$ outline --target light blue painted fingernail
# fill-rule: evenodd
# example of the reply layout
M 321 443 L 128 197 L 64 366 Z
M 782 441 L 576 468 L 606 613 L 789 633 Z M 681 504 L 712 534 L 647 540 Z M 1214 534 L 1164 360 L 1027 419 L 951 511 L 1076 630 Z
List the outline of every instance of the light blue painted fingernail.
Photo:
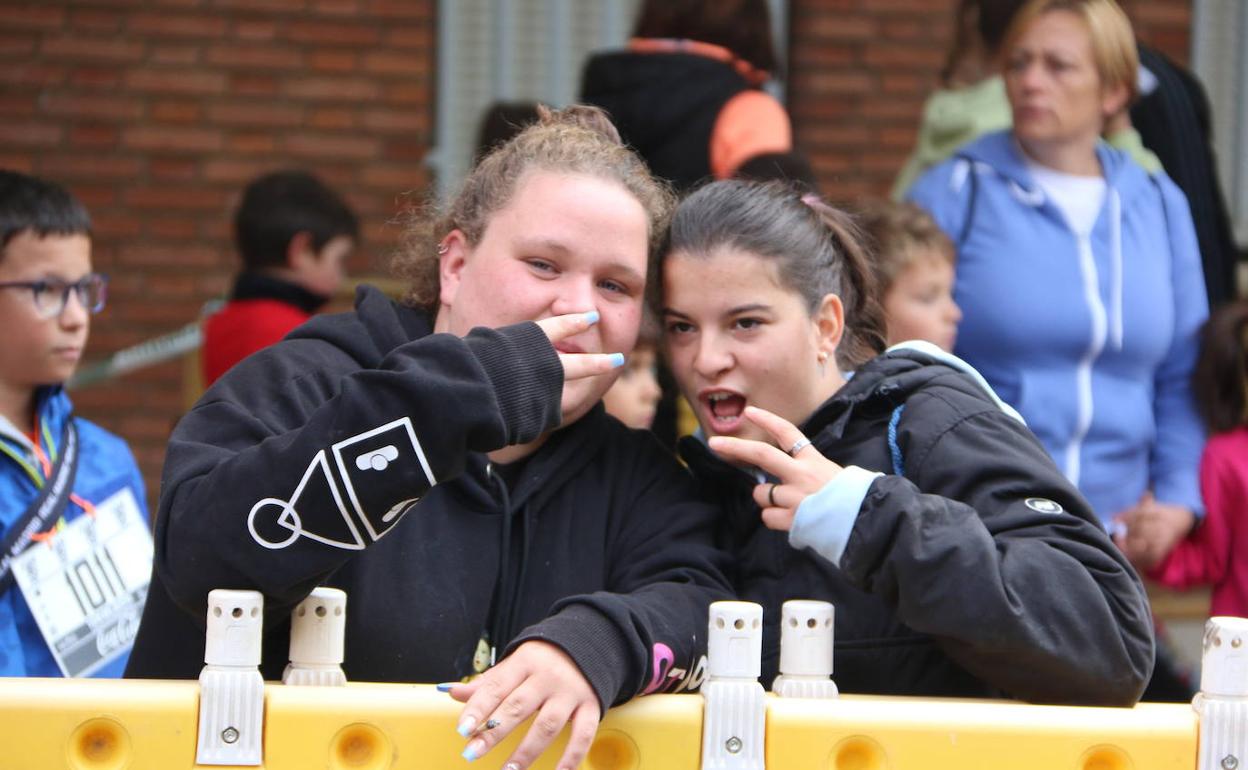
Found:
M 597 323 L 600 319 L 600 312 L 596 310 L 592 310 L 585 313 L 585 319 L 588 324 L 593 324 Z
M 457 726 L 457 732 L 464 738 L 470 737 L 477 724 L 477 720 L 471 716 L 465 716 Z
M 480 757 L 484 752 L 484 745 L 482 741 L 474 740 L 465 748 L 461 755 L 466 760 L 471 762 Z
M 458 683 L 455 682 L 447 682 L 443 683 L 436 684 L 436 690 L 440 692 L 449 692 L 454 685 Z
M 625 356 L 621 353 L 610 354 L 610 361 L 612 368 L 617 368 L 621 366 L 625 363 Z

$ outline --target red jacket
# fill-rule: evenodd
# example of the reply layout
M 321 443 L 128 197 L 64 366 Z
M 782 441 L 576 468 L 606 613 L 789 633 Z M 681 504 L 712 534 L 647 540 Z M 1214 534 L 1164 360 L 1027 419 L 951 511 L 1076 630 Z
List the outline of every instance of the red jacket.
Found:
M 327 302 L 328 298 L 313 293 L 299 285 L 262 273 L 245 271 L 238 276 L 229 301 L 221 310 L 207 318 L 204 324 L 204 337 L 201 352 L 202 373 L 206 388 L 242 359 L 284 338 L 289 332 L 309 319 L 313 313 Z
M 1200 473 L 1201 489 L 1206 509 L 1203 522 L 1188 538 L 1178 544 L 1160 565 L 1149 573 L 1152 578 L 1167 586 L 1180 589 L 1202 584 L 1212 584 L 1211 615 L 1248 616 L 1248 559 L 1241 558 L 1248 550 L 1248 512 L 1244 509 L 1248 501 L 1248 427 L 1242 426 L 1210 438 L 1203 452 Z

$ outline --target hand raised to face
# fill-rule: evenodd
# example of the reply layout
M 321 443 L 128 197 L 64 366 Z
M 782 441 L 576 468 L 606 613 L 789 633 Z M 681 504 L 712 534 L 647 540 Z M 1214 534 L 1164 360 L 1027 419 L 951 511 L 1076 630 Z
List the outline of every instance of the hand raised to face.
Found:
M 762 428 L 776 441 L 775 445 L 760 441 L 717 435 L 708 440 L 710 448 L 730 462 L 755 467 L 777 478 L 780 482 L 759 484 L 754 489 L 753 498 L 760 507 L 763 522 L 770 529 L 790 531 L 797 508 L 806 497 L 817 492 L 841 471 L 842 467 L 823 456 L 792 423 L 766 410 L 752 406 L 745 409 L 745 417 Z

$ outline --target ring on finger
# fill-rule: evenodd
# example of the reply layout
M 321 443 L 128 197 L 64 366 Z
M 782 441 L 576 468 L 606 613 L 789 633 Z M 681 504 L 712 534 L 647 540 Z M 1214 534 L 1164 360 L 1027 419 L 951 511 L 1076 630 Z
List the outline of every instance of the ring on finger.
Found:
M 770 507 L 777 507 L 777 504 L 774 498 L 774 492 L 777 486 L 777 483 L 773 483 L 769 486 L 768 493 L 768 502 Z
M 811 443 L 810 439 L 804 436 L 803 436 L 790 447 L 787 452 L 790 456 L 794 456 Z

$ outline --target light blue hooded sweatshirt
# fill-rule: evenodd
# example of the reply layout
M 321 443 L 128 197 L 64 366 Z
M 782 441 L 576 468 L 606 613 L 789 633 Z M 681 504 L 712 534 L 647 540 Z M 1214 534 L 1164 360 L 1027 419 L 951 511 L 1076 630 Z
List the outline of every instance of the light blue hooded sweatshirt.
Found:
M 929 211 L 958 248 L 955 298 L 963 313 L 955 353 L 980 372 L 1006 402 L 1016 407 L 1067 477 L 1081 490 L 1108 529 L 1114 516 L 1132 506 L 1150 489 L 1159 501 L 1184 506 L 1203 514 L 1197 471 L 1205 434 L 1194 407 L 1190 379 L 1197 354 L 1197 335 L 1208 314 L 1200 256 L 1186 198 L 1163 172 L 1148 174 L 1121 152 L 1101 142 L 1096 149 L 1107 183 L 1105 201 L 1089 237 L 1077 236 L 1058 207 L 1035 182 L 1009 131 L 986 134 L 919 178 L 907 197 Z

